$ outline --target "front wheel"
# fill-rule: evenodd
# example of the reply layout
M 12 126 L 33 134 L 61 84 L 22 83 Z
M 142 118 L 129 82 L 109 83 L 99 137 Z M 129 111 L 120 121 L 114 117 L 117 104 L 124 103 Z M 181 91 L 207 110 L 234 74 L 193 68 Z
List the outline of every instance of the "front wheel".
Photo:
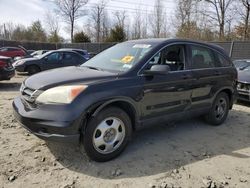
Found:
M 28 74 L 31 75 L 35 74 L 41 71 L 39 67 L 35 65 L 30 65 L 32 66 L 28 66 L 27 69 Z
M 102 162 L 108 161 L 118 156 L 125 148 L 131 136 L 132 130 L 131 120 L 130 119 L 126 112 L 119 108 L 114 107 L 110 107 L 103 110 L 95 117 L 91 119 L 87 125 L 85 133 L 83 136 L 82 143 L 87 154 L 91 159 L 95 161 Z
M 223 92 L 221 93 L 219 93 L 214 101 L 212 107 L 209 112 L 205 117 L 206 121 L 210 124 L 216 126 L 221 125 L 226 119 L 228 115 L 229 109 L 229 98 L 227 94 Z

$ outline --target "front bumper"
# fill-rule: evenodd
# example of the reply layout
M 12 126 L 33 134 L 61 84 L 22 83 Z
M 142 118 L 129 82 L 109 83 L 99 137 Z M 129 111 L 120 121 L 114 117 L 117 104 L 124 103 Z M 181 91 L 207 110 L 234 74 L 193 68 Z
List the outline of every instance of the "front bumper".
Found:
M 78 143 L 80 139 L 80 129 L 84 118 L 79 118 L 75 120 L 68 120 L 68 121 L 62 118 L 66 116 L 63 114 L 68 112 L 62 112 L 64 109 L 59 110 L 53 109 L 52 110 L 48 109 L 47 111 L 39 108 L 33 108 L 29 106 L 27 102 L 20 97 L 14 99 L 13 104 L 14 114 L 16 118 L 22 125 L 26 129 L 38 137 L 42 139 L 51 141 L 68 142 Z
M 250 91 L 246 90 L 239 90 L 238 88 L 237 93 L 238 91 L 237 99 L 239 100 L 246 101 L 250 101 Z

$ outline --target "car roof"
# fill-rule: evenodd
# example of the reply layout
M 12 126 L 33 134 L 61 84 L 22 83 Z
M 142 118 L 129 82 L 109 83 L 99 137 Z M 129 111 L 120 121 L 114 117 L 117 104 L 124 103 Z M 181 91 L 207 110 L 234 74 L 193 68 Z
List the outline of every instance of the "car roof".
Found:
M 80 54 L 72 50 L 63 49 L 59 49 L 57 50 L 52 50 L 47 52 L 47 53 L 60 52 L 67 52 L 76 54 L 80 55 Z
M 62 48 L 57 50 L 64 51 L 64 50 L 71 51 L 75 51 L 73 50 L 78 51 L 82 51 L 87 52 L 87 50 L 74 48 Z
M 201 45 L 211 48 L 215 49 L 220 52 L 223 53 L 225 53 L 225 51 L 221 46 L 214 44 L 210 44 L 212 43 L 205 42 L 194 40 L 185 39 L 173 38 L 153 38 L 149 39 L 145 39 L 133 40 L 127 41 L 127 43 L 136 43 L 141 42 L 139 43 L 154 44 L 162 44 L 177 43 L 181 42 L 186 43 L 190 43 L 194 44 Z

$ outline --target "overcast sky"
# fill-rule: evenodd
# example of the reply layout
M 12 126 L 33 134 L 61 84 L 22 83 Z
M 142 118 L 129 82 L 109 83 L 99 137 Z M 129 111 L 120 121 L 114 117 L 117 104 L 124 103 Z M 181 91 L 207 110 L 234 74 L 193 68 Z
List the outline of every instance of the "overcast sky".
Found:
M 31 22 L 39 19 L 40 21 L 44 22 L 45 16 L 45 12 L 49 10 L 54 12 L 55 7 L 51 0 L 0 0 L 0 24 L 6 22 L 11 22 L 15 24 L 22 24 L 27 26 L 31 24 Z M 107 0 L 107 4 L 106 9 L 111 13 L 117 10 L 126 10 L 131 18 L 135 14 L 136 10 L 140 7 L 143 11 L 142 12 L 145 17 L 146 10 L 149 12 L 153 10 L 154 0 L 136 0 L 138 1 L 132 0 Z M 174 4 L 175 0 L 162 0 L 167 11 L 170 16 L 174 11 Z M 94 6 L 94 4 L 99 2 L 99 0 L 90 0 L 86 8 L 89 9 Z M 61 33 L 64 37 L 69 38 L 69 33 L 63 28 L 61 29 Z M 84 20 L 86 17 L 78 21 L 78 25 L 82 27 L 84 24 Z

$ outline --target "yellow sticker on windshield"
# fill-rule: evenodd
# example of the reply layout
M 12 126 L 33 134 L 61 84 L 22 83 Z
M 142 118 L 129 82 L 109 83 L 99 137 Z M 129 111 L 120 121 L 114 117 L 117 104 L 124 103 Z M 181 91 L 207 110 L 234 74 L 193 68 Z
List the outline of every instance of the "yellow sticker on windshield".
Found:
M 120 60 L 124 63 L 131 63 L 131 62 L 134 58 L 134 56 L 126 56 L 124 57 Z

